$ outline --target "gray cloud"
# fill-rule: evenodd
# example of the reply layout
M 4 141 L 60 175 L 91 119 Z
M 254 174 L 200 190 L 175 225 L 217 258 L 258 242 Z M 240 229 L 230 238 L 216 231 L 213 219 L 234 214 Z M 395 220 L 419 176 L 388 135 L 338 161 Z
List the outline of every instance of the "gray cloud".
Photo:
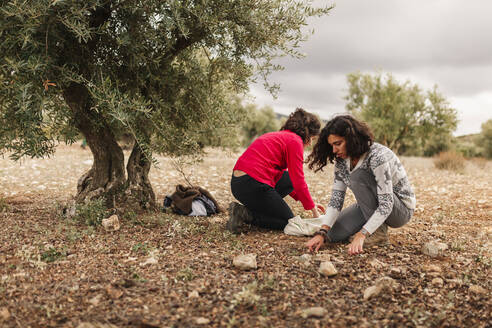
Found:
M 277 111 L 289 111 L 296 106 L 301 105 L 310 108 L 325 117 L 344 110 L 343 94 L 346 87 L 345 75 L 354 71 L 373 72 L 380 70 L 394 74 L 400 80 L 410 80 L 427 89 L 436 84 L 448 99 L 462 99 L 456 105 L 473 106 L 472 98 L 481 97 L 481 104 L 489 102 L 483 100 L 483 94 L 492 88 L 492 21 L 489 17 L 492 12 L 492 1 L 427 0 L 415 1 L 391 0 L 344 0 L 338 2 L 329 16 L 312 19 L 308 27 L 316 32 L 301 48 L 307 57 L 302 60 L 285 58 L 278 61 L 287 68 L 273 75 L 272 80 L 281 84 L 282 90 L 278 100 L 274 101 L 259 86 L 253 86 L 252 91 L 259 103 L 272 105 Z M 463 124 L 468 124 L 467 108 L 458 108 Z M 492 117 L 492 107 L 483 116 L 484 120 Z M 317 4 L 330 4 L 319 0 Z

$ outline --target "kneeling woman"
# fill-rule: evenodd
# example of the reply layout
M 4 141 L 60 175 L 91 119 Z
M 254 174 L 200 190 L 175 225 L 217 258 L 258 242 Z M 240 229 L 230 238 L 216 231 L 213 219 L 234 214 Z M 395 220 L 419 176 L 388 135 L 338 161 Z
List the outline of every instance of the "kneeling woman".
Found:
M 311 210 L 314 217 L 319 217 L 318 206 L 313 201 L 304 178 L 303 165 L 304 147 L 311 143 L 311 139 L 319 134 L 320 122 L 316 116 L 299 108 L 290 115 L 280 131 L 267 133 L 257 138 L 239 158 L 234 168 L 231 183 L 231 190 L 234 197 L 242 203 L 232 202 L 229 207 L 229 220 L 227 224 L 227 229 L 235 233 L 239 232 L 239 227 L 243 222 L 274 230 L 282 230 L 294 215 L 292 211 L 283 198 L 288 195 L 301 202 L 305 210 Z
M 326 242 L 338 242 L 353 238 L 348 248 L 349 254 L 357 254 L 362 252 L 365 239 L 370 235 L 375 234 L 368 239 L 387 239 L 387 226 L 394 228 L 401 227 L 409 221 L 415 209 L 416 199 L 404 168 L 396 155 L 388 148 L 380 144 L 373 142 L 374 137 L 368 126 L 349 115 L 341 115 L 330 120 L 322 130 L 319 138 L 312 152 L 308 157 L 309 167 L 317 171 L 322 170 L 329 160 L 332 164 L 335 159 L 334 176 L 334 181 L 331 198 L 324 216 L 322 227 L 306 245 L 310 251 L 316 251 Z M 356 203 L 342 210 L 347 186 L 351 189 L 356 199 Z

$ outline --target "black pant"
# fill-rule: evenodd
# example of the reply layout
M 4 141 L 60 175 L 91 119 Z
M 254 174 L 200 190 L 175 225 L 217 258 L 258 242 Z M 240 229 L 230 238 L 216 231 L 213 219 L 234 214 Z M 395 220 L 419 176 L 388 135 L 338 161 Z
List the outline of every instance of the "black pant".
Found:
M 232 176 L 231 183 L 231 190 L 234 197 L 250 210 L 254 218 L 252 224 L 265 228 L 276 230 L 283 230 L 289 220 L 294 216 L 292 211 L 283 198 L 289 194 L 294 190 L 291 180 L 286 170 L 274 188 L 266 184 L 259 182 L 248 175 L 244 175 L 240 177 Z

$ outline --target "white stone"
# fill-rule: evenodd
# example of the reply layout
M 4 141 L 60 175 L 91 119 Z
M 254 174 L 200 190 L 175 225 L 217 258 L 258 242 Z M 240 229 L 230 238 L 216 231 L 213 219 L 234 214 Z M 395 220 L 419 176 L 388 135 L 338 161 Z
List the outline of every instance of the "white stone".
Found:
M 392 267 L 390 270 L 390 273 L 393 275 L 400 275 L 402 272 L 401 268 L 396 267 Z
M 422 253 L 428 255 L 432 257 L 436 257 L 442 255 L 443 255 L 444 251 L 448 248 L 447 244 L 435 241 L 431 241 L 424 244 L 422 248 Z
M 233 265 L 237 268 L 241 269 L 242 270 L 246 270 L 257 269 L 257 263 L 256 259 L 258 255 L 250 253 L 252 254 L 247 254 L 236 256 L 233 260 Z
M 313 317 L 320 318 L 324 317 L 327 313 L 328 312 L 325 308 L 319 307 L 312 307 L 310 308 L 304 309 L 302 312 L 302 317 L 304 318 L 308 318 Z
M 98 306 L 99 302 L 100 304 L 100 299 L 102 298 L 102 294 L 99 294 L 97 295 L 91 299 L 90 298 L 89 303 L 93 305 L 94 306 Z
M 297 259 L 300 263 L 301 265 L 305 267 L 309 267 L 311 265 L 312 255 L 308 254 L 304 254 L 302 255 L 297 257 Z
M 158 260 L 154 257 L 152 256 L 148 258 L 144 262 L 140 263 L 140 266 L 144 266 L 156 264 L 158 263 Z
M 366 289 L 363 296 L 364 300 L 367 300 L 371 298 L 380 294 L 381 290 L 382 289 L 378 286 L 374 285 L 367 288 Z
M 116 231 L 120 229 L 120 225 L 119 220 L 117 215 L 115 214 L 106 219 L 104 219 L 102 220 L 102 224 L 106 231 Z
M 379 295 L 383 292 L 392 292 L 398 285 L 398 283 L 393 279 L 389 277 L 385 276 L 377 280 L 375 285 L 372 286 L 367 288 L 364 292 L 364 297 L 363 295 L 364 300 L 367 300 L 371 298 L 375 297 Z
M 299 261 L 304 262 L 310 262 L 312 258 L 312 255 L 308 254 L 304 254 L 298 257 Z
M 332 262 L 328 261 L 324 261 L 326 262 L 321 262 L 320 265 L 318 272 L 324 276 L 333 276 L 337 274 L 338 273 L 335 267 Z
M 316 261 L 324 262 L 327 261 L 331 261 L 331 255 L 326 253 L 319 253 L 315 255 L 313 259 Z
M 189 298 L 199 298 L 199 294 L 198 291 L 195 290 L 195 291 L 190 292 L 188 295 Z
M 374 259 L 369 262 L 369 263 L 372 267 L 378 269 L 382 268 L 386 266 L 386 263 L 382 262 L 377 259 Z
M 206 318 L 202 317 L 199 317 L 195 319 L 196 324 L 199 325 L 206 325 L 210 323 L 210 320 Z
M 469 292 L 477 294 L 483 294 L 487 293 L 487 290 L 482 287 L 478 285 L 471 285 L 469 288 Z
M 441 286 L 443 286 L 444 282 L 442 278 L 438 277 L 435 278 L 431 281 L 432 285 L 440 287 Z

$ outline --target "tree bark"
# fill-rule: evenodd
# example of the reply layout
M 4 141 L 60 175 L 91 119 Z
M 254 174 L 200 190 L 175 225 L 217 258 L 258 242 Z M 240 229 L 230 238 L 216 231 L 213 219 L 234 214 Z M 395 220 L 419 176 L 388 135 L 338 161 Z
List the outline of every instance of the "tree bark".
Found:
M 99 113 L 91 109 L 91 100 L 88 91 L 85 86 L 73 82 L 63 93 L 65 100 L 72 111 L 75 125 L 84 136 L 91 151 L 93 156 L 93 164 L 90 170 L 83 174 L 78 181 L 76 199 L 78 203 L 84 202 L 99 198 L 104 197 L 106 201 L 106 206 L 111 207 L 115 207 L 115 202 L 117 194 L 122 192 L 125 183 L 124 160 L 123 152 L 110 128 Z
M 128 178 L 125 193 L 125 203 L 134 208 L 149 209 L 156 209 L 156 199 L 148 176 L 151 166 L 151 162 L 142 150 L 139 144 L 135 142 L 127 164 L 127 168 Z

